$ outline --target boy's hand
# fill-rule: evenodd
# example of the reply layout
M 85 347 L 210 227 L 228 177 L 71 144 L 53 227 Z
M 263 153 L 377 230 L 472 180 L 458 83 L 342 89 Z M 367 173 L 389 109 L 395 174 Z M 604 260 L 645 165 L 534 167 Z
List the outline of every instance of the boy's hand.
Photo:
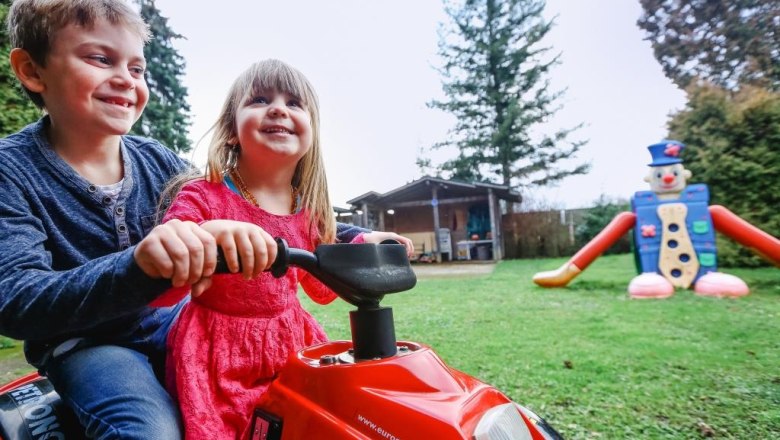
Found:
M 409 239 L 393 232 L 375 231 L 363 234 L 363 239 L 365 243 L 372 243 L 377 244 L 387 240 L 393 240 L 397 241 L 405 247 L 408 256 L 410 257 L 414 255 L 414 243 Z
M 187 221 L 172 220 L 156 227 L 136 247 L 134 251 L 135 260 L 144 273 L 154 278 L 169 278 L 175 288 L 188 284 L 192 284 L 204 277 L 209 277 L 213 274 L 216 264 L 216 241 L 213 236 L 195 223 Z
M 221 247 L 229 270 L 233 273 L 237 273 L 240 266 L 244 279 L 250 279 L 255 277 L 265 270 L 269 269 L 275 260 L 277 253 L 277 246 L 273 237 L 260 227 L 251 223 L 229 220 L 213 220 L 203 223 L 201 227 L 215 237 L 217 245 Z

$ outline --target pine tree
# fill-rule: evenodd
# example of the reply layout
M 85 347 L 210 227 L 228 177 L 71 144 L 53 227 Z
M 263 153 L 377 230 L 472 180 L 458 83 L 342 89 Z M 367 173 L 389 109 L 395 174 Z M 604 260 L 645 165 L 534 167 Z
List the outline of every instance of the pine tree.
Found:
M 681 88 L 687 88 L 696 77 L 730 90 L 738 89 L 741 84 L 750 84 L 780 91 L 780 1 L 770 0 L 640 0 L 644 12 L 637 23 L 647 34 L 647 39 L 651 41 L 656 56 L 668 77 Z
M 130 132 L 159 140 L 162 144 L 176 152 L 187 152 L 192 148 L 187 135 L 190 123 L 189 106 L 187 102 L 187 88 L 180 83 L 184 72 L 185 63 L 172 44 L 173 40 L 184 38 L 169 27 L 167 18 L 163 17 L 155 5 L 154 0 L 138 0 L 141 15 L 151 28 L 152 40 L 143 48 L 147 64 L 147 81 L 150 92 L 149 104 Z
M 9 38 L 5 24 L 11 0 L 0 0 L 0 137 L 6 136 L 17 131 L 26 125 L 38 119 L 42 114 L 26 95 L 11 69 L 9 60 L 10 46 Z
M 466 0 L 462 3 L 447 2 L 444 7 L 451 20 L 451 28 L 440 37 L 439 52 L 445 63 L 439 70 L 443 77 L 443 91 L 448 99 L 432 101 L 429 105 L 456 116 L 456 125 L 451 131 L 451 139 L 435 144 L 435 149 L 453 145 L 459 152 L 457 156 L 440 165 L 440 169 L 449 173 L 449 177 L 462 180 L 491 182 L 516 187 L 520 185 L 543 185 L 556 182 L 568 176 L 588 172 L 588 165 L 576 165 L 566 170 L 560 162 L 572 159 L 584 142 L 568 142 L 567 138 L 577 127 L 543 135 L 535 140 L 531 129 L 549 120 L 557 109 L 556 102 L 563 92 L 550 92 L 547 74 L 558 61 L 557 55 L 545 61 L 549 48 L 537 47 L 553 25 L 552 21 L 545 21 L 541 15 L 545 4 L 543 0 Z

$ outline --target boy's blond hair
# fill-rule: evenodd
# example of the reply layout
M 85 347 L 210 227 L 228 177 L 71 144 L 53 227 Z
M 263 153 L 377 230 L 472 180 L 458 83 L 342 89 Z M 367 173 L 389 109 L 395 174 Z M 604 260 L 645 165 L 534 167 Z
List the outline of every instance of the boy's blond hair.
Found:
M 74 24 L 87 28 L 92 27 L 97 20 L 104 19 L 114 25 L 120 25 L 137 35 L 146 43 L 150 37 L 149 28 L 140 15 L 123 0 L 14 0 L 9 10 L 7 21 L 7 28 L 11 47 L 25 50 L 36 63 L 42 66 L 46 66 L 46 58 L 58 31 L 67 25 Z M 36 106 L 44 108 L 43 100 L 40 94 L 24 89 Z
M 299 160 L 291 184 L 300 194 L 302 207 L 309 212 L 319 231 L 319 239 L 321 243 L 332 243 L 335 239 L 335 221 L 329 196 L 320 143 L 320 123 L 318 98 L 311 84 L 301 72 L 279 60 L 270 59 L 255 63 L 243 72 L 234 82 L 222 107 L 219 118 L 212 128 L 214 133 L 209 147 L 206 179 L 212 182 L 222 182 L 226 173 L 234 166 L 241 146 L 232 145 L 231 141 L 237 139 L 236 115 L 241 105 L 254 96 L 270 90 L 286 93 L 299 99 L 310 115 L 312 132 L 312 144 L 308 152 Z

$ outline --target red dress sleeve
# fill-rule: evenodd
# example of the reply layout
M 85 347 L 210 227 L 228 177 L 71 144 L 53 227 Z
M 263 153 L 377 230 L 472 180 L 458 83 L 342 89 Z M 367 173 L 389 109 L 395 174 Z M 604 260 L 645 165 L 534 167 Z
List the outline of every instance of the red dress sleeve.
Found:
M 303 270 L 297 269 L 297 273 L 299 278 L 300 283 L 307 295 L 315 302 L 321 305 L 326 305 L 333 301 L 337 296 L 333 291 L 307 272 Z
M 201 181 L 185 185 L 182 189 L 176 196 L 162 221 L 164 223 L 175 218 L 182 221 L 191 221 L 198 224 L 210 219 L 210 212 L 207 203 L 207 196 L 198 183 Z M 191 286 L 186 285 L 176 288 L 171 288 L 159 296 L 149 304 L 152 307 L 168 307 L 176 304 L 189 294 Z

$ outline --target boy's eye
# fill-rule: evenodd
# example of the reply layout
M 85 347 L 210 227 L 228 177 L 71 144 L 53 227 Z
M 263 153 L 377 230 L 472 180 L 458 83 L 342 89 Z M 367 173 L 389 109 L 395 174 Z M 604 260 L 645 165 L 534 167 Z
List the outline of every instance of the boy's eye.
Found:
M 128 69 L 132 74 L 139 77 L 144 76 L 145 72 L 146 74 L 146 70 L 144 67 L 138 66 L 132 66 Z
M 89 58 L 101 64 L 109 65 L 110 61 L 108 57 L 101 55 L 93 55 L 89 57 Z

